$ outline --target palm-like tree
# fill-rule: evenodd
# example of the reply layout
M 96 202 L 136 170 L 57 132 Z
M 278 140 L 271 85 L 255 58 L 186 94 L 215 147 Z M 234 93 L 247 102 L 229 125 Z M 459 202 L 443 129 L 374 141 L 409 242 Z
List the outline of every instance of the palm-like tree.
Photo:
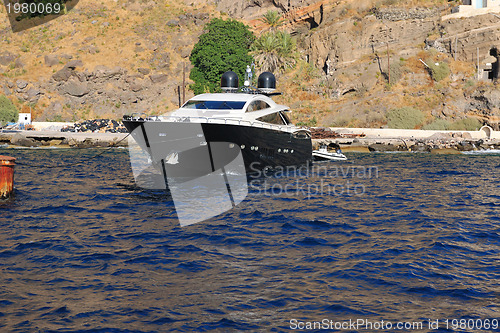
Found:
M 270 30 L 274 31 L 275 30 L 284 23 L 284 19 L 282 19 L 280 14 L 277 11 L 269 10 L 263 15 L 263 17 L 259 20 L 269 26 Z
M 295 65 L 296 61 L 296 41 L 292 38 L 290 34 L 282 31 L 271 31 L 261 35 L 252 45 L 251 48 L 252 54 L 261 70 L 273 72 L 282 71 Z

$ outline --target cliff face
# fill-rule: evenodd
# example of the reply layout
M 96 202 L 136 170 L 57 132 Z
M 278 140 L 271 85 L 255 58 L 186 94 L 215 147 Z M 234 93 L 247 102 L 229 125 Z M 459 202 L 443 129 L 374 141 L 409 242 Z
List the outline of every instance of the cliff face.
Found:
M 194 45 L 213 12 L 213 8 L 180 5 L 173 1 L 149 2 L 132 0 L 117 2 L 113 0 L 105 0 L 98 2 L 81 2 L 68 14 L 37 27 L 18 33 L 13 33 L 4 14 L 6 9 L 0 4 L 0 94 L 4 94 L 28 112 L 32 109 L 34 118 L 39 121 L 50 120 L 62 120 L 67 121 L 98 117 L 117 119 L 123 115 L 138 112 L 162 114 L 178 106 L 179 100 L 178 86 L 182 84 L 184 65 L 188 77 L 190 68 L 189 56 Z
M 496 100 L 495 88 L 488 79 L 498 77 L 498 65 L 500 42 L 500 17 L 491 14 L 460 19 L 441 19 L 451 10 L 448 6 L 421 8 L 374 8 L 375 1 L 345 2 L 336 1 L 290 2 L 291 8 L 280 6 L 270 0 L 267 4 L 282 12 L 288 23 L 285 28 L 297 37 L 302 57 L 320 71 L 321 78 L 307 89 L 331 99 L 329 114 L 320 118 L 324 126 L 336 122 L 335 118 L 352 119 L 341 124 L 378 126 L 386 111 L 394 107 L 413 106 L 422 109 L 427 115 L 427 122 L 440 118 L 452 121 L 469 117 L 474 117 L 499 129 L 499 104 Z M 451 69 L 450 76 L 441 84 L 434 85 L 425 61 L 448 64 Z M 380 89 L 387 83 L 387 69 L 390 64 L 402 65 L 401 81 L 396 86 L 394 78 L 389 90 Z M 487 80 L 476 83 L 477 74 Z M 479 74 L 474 73 L 479 64 Z M 244 10 L 240 15 L 245 16 Z
M 195 0 L 194 3 L 199 4 L 208 2 L 215 5 L 218 10 L 227 14 L 231 17 L 237 19 L 243 19 L 249 21 L 259 19 L 267 10 L 274 10 L 286 14 L 292 13 L 296 10 L 301 10 L 306 9 L 306 11 L 311 11 L 306 8 L 317 3 L 328 2 L 332 1 L 304 0 L 242 0 L 244 1 L 236 0 L 213 0 L 207 1 Z M 187 3 L 192 3 L 193 1 L 186 0 Z
M 457 59 L 463 61 L 472 62 L 476 64 L 478 63 L 481 69 L 488 63 L 497 61 L 497 59 L 491 59 L 492 53 L 498 53 L 497 48 L 500 48 L 500 19 L 498 15 L 487 14 L 485 15 L 477 16 L 461 19 L 448 19 L 440 23 L 440 34 L 438 38 L 427 40 L 428 44 L 437 48 L 441 51 L 451 55 Z
M 316 66 L 323 69 L 327 75 L 339 68 L 343 68 L 364 57 L 387 53 L 387 45 L 392 51 L 394 56 L 407 56 L 416 54 L 419 50 L 418 45 L 423 43 L 429 33 L 436 30 L 439 24 L 439 15 L 429 15 L 428 17 L 403 19 L 381 20 L 378 15 L 371 14 L 361 18 L 353 17 L 331 23 L 322 27 L 311 33 L 309 38 L 305 38 L 302 46 L 310 61 Z M 327 18 L 328 13 L 324 13 Z
M 16 34 L 10 32 L 6 18 L 0 22 L 0 91 L 21 104 L 34 106 L 39 120 L 50 119 L 69 120 L 95 116 L 117 118 L 122 114 L 134 112 L 163 113 L 177 106 L 179 95 L 176 88 L 181 84 L 184 63 L 189 77 L 189 54 L 210 17 L 229 17 L 243 20 L 259 34 L 265 27 L 259 18 L 270 9 L 280 12 L 285 20 L 284 28 L 298 40 L 300 58 L 311 65 L 307 79 L 300 75 L 301 67 L 280 76 L 279 86 L 289 95 L 281 102 L 291 105 L 296 111 L 296 120 L 305 122 L 313 118 L 318 125 L 382 126 L 386 123 L 385 112 L 395 107 L 414 106 L 425 112 L 428 121 L 438 118 L 454 120 L 472 116 L 497 127 L 500 107 L 494 86 L 486 81 L 479 84 L 475 79 L 477 62 L 490 75 L 498 66 L 486 65 L 498 60 L 500 43 L 500 18 L 490 14 L 471 18 L 442 20 L 442 14 L 449 14 L 449 7 L 377 8 L 375 0 L 344 1 L 324 0 L 187 0 L 183 3 L 168 0 L 148 1 L 129 0 L 119 3 L 113 0 L 105 0 L 98 4 L 81 2 L 71 13 L 44 26 Z M 448 64 L 451 73 L 443 82 L 434 82 L 421 60 Z M 388 85 L 387 69 L 390 63 L 401 67 Z M 430 4 L 429 0 L 415 2 Z

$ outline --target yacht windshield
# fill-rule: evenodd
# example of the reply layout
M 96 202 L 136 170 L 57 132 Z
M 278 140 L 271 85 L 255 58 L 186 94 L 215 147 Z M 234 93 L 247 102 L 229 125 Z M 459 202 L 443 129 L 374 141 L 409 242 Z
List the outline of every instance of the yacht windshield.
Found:
M 245 104 L 245 101 L 208 101 L 194 100 L 190 100 L 183 105 L 183 108 L 196 109 L 222 110 L 242 109 Z

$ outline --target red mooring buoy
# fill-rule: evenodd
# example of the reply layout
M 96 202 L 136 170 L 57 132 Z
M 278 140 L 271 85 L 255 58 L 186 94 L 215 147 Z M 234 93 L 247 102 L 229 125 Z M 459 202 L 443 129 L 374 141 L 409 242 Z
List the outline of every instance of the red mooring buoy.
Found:
M 6 199 L 10 197 L 13 191 L 15 158 L 7 156 L 0 155 L 0 199 Z

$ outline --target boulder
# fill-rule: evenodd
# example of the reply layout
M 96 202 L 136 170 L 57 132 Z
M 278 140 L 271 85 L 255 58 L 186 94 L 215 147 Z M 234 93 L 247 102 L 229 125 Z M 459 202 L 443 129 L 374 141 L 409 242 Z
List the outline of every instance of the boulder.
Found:
M 373 144 L 369 145 L 368 149 L 372 152 L 390 152 L 403 150 L 405 149 L 400 149 L 400 147 L 389 143 L 385 144 L 381 143 L 375 143 L 377 144 Z
M 150 77 L 151 81 L 156 84 L 158 83 L 162 83 L 167 81 L 168 80 L 168 76 L 165 74 L 151 74 Z
M 471 151 L 477 149 L 476 145 L 473 143 L 469 141 L 462 141 L 455 147 L 460 151 Z
M 27 99 L 34 102 L 34 101 L 38 100 L 39 96 L 41 93 L 42 92 L 38 89 L 31 87 L 27 92 Z
M 69 60 L 73 59 L 73 56 L 69 54 L 61 54 L 58 56 L 62 59 Z
M 119 66 L 115 66 L 115 67 L 111 69 L 105 66 L 99 65 L 94 68 L 94 69 L 93 73 L 95 77 L 108 79 L 113 78 L 113 77 L 118 79 L 119 78 L 124 74 L 127 72 L 127 71 Z
M 73 70 L 67 67 L 64 67 L 64 68 L 55 73 L 52 77 L 55 81 L 61 81 L 65 82 L 66 81 L 70 78 L 73 73 Z
M 170 27 L 172 27 L 179 26 L 180 24 L 179 20 L 172 19 L 172 20 L 167 21 L 166 25 Z
M 135 82 L 131 82 L 130 85 L 130 90 L 134 92 L 137 92 L 143 89 L 143 86 L 136 81 Z
M 8 66 L 10 63 L 15 61 L 18 56 L 19 55 L 15 55 L 7 51 L 4 51 L 4 52 L 0 54 L 0 65 L 4 66 Z
M 14 62 L 15 69 L 16 68 L 20 68 L 20 69 L 24 68 L 25 65 L 20 58 L 17 58 Z
M 64 86 L 63 84 L 62 90 L 66 93 L 72 96 L 79 97 L 81 97 L 89 93 L 89 89 L 87 84 L 86 82 L 82 82 L 75 80 L 69 80 Z
M 18 80 L 16 83 L 17 87 L 22 90 L 26 88 L 28 84 L 28 82 L 24 80 Z
M 59 59 L 57 55 L 45 55 L 44 59 L 45 65 L 49 66 L 50 67 L 54 66 L 58 64 L 59 64 Z
M 48 145 L 51 146 L 58 146 L 62 144 L 63 144 L 64 140 L 62 139 L 53 139 L 49 141 L 48 140 Z
M 13 145 L 27 147 L 38 147 L 42 144 L 41 143 L 30 138 L 24 137 L 24 136 L 20 134 L 16 134 L 11 138 L 10 143 Z
M 68 68 L 73 70 L 77 67 L 82 67 L 83 65 L 83 64 L 82 60 L 70 60 L 65 66 L 65 68 Z

